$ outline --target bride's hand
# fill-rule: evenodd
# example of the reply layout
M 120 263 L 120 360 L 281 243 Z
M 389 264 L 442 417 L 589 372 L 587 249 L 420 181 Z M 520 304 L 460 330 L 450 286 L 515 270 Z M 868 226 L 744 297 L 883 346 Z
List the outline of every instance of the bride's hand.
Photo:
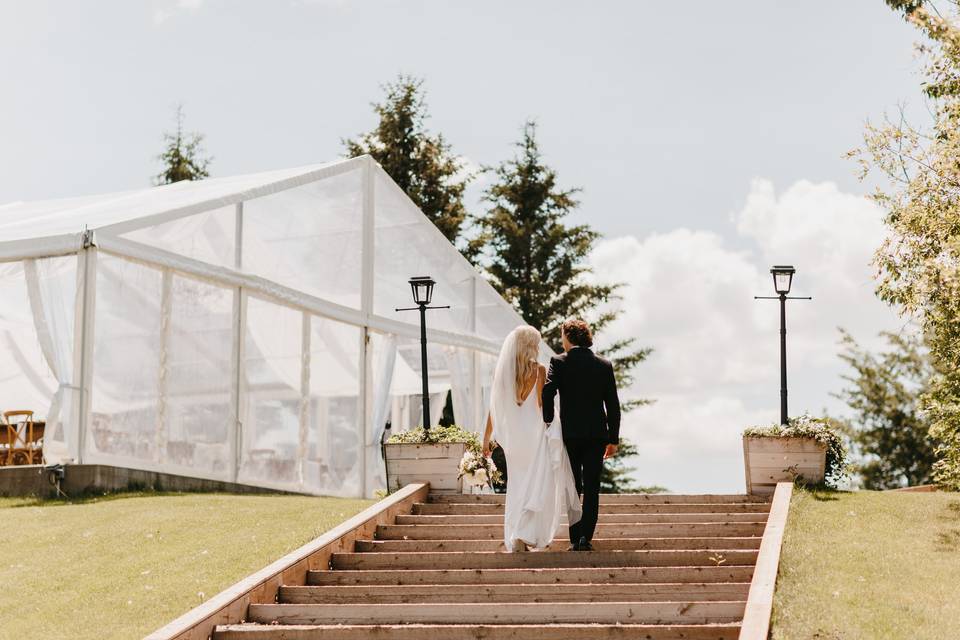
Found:
M 487 458 L 491 457 L 492 453 L 490 443 L 489 441 L 484 441 L 482 448 L 482 455 Z

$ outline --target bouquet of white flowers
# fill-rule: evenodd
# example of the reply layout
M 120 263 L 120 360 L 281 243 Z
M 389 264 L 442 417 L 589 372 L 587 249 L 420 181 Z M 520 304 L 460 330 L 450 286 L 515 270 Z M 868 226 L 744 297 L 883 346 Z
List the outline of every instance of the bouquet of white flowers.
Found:
M 459 478 L 464 479 L 467 484 L 471 486 L 481 486 L 497 480 L 500 474 L 493 462 L 480 453 L 467 449 L 460 461 L 459 468 Z

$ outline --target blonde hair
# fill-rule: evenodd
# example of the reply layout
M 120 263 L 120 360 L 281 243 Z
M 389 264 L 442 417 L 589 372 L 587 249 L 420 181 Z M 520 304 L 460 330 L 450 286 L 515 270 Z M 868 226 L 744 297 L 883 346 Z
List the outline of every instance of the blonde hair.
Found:
M 531 326 L 520 326 L 516 331 L 516 359 L 515 368 L 516 372 L 515 387 L 516 400 L 519 404 L 524 400 L 521 396 L 525 382 L 529 379 L 532 372 L 536 371 L 539 366 L 537 360 L 541 338 L 540 332 Z

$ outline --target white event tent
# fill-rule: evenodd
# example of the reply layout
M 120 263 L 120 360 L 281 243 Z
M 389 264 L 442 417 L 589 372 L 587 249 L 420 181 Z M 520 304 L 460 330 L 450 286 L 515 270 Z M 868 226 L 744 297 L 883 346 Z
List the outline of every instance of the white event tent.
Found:
M 388 421 L 396 432 L 420 423 L 419 314 L 394 311 L 412 304 L 408 278 L 427 274 L 437 281 L 434 303 L 452 307 L 427 314 L 433 417 L 450 391 L 457 423 L 478 431 L 486 415 L 486 395 L 500 343 L 522 320 L 369 156 L 321 165 L 169 185 L 113 194 L 0 206 L 0 411 L 29 408 L 46 421 L 45 461 L 113 465 L 315 494 L 366 496 L 384 484 L 380 441 Z

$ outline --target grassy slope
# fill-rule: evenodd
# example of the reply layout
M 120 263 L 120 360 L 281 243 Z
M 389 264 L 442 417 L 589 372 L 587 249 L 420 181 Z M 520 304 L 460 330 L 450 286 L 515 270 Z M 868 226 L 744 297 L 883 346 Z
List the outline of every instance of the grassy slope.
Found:
M 773 640 L 956 640 L 960 633 L 960 493 L 809 493 L 801 491 L 795 494 L 788 523 L 774 605 Z
M 37 502 L 0 497 L 0 638 L 138 638 L 164 624 L 233 583 L 334 526 L 369 505 L 370 501 L 292 496 L 247 496 L 212 494 L 129 494 L 76 503 Z

